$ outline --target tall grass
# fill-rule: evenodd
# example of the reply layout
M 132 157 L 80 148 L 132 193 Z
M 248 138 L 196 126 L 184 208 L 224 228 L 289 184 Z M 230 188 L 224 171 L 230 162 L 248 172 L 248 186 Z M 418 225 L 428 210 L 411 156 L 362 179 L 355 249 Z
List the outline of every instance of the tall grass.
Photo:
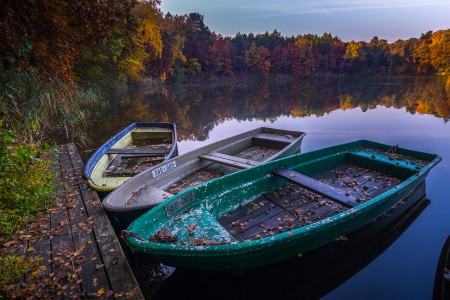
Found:
M 48 82 L 41 80 L 38 72 L 33 70 L 28 72 L 11 73 L 9 72 L 0 74 L 0 94 L 1 98 L 0 107 L 0 115 L 3 122 L 3 126 L 10 129 L 19 136 L 28 138 L 32 142 L 53 141 L 57 139 L 68 141 L 86 142 L 84 131 L 92 107 L 99 101 L 99 96 L 91 89 L 83 89 L 74 83 L 69 83 L 57 78 Z

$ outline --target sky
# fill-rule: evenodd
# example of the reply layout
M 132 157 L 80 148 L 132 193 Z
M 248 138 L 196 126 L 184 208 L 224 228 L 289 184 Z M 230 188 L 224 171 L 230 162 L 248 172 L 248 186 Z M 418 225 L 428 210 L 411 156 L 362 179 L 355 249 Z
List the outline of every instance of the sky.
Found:
M 213 31 L 224 36 L 233 36 L 237 33 L 258 33 L 271 32 L 276 29 L 284 36 L 293 36 L 310 33 L 321 35 L 326 32 L 339 37 L 344 41 L 369 41 L 375 36 L 393 42 L 399 39 L 407 39 L 413 37 L 418 37 L 430 30 L 450 29 L 450 0 L 295 0 L 220 0 L 161 0 L 161 9 L 164 13 L 179 14 L 187 14 L 193 12 L 197 12 L 204 16 L 205 24 Z

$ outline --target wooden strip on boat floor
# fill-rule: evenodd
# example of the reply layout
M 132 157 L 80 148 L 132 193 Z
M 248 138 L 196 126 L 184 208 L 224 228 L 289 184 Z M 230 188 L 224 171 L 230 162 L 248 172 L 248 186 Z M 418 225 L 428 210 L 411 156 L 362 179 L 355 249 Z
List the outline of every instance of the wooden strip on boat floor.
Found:
M 246 158 L 238 156 L 229 155 L 217 152 L 210 152 L 206 154 L 199 157 L 202 157 L 200 158 L 209 157 L 213 157 L 220 160 L 222 159 L 226 161 L 229 161 L 235 163 L 239 163 L 245 165 L 254 166 L 260 163 L 261 162 L 256 161 L 251 158 Z
M 216 156 L 208 154 L 204 154 L 204 155 L 199 156 L 199 158 L 210 161 L 215 163 L 222 164 L 228 166 L 234 167 L 240 169 L 245 169 L 252 166 L 252 165 L 246 163 L 242 163 L 234 160 L 226 159 Z
M 330 170 L 330 174 L 325 177 L 323 172 L 318 173 L 321 178 L 320 180 L 332 186 L 343 190 L 356 198 L 360 202 L 364 202 L 380 194 L 401 183 L 400 179 L 368 169 L 353 165 L 346 164 L 347 168 L 341 168 Z M 313 175 L 314 179 L 318 177 L 317 175 Z
M 272 217 L 275 216 L 284 211 L 281 207 L 277 206 L 273 206 L 271 207 L 270 207 L 265 211 L 255 216 L 248 216 L 249 218 L 245 221 L 237 220 L 233 223 L 229 224 L 226 229 L 232 228 L 228 231 L 236 238 L 236 235 L 243 232 L 248 230 L 257 225 L 265 222 Z
M 283 196 L 275 195 L 270 193 L 242 207 L 233 213 L 224 216 L 218 220 L 238 241 L 241 241 L 273 235 L 277 233 L 295 229 L 317 220 L 328 217 L 339 212 L 337 204 L 333 206 L 322 204 L 306 196 L 298 189 L 297 193 L 289 194 L 283 193 L 293 189 L 285 187 L 281 189 Z
M 322 180 L 323 179 L 327 180 L 328 179 L 332 179 L 336 177 L 336 172 L 339 172 L 344 171 L 350 167 L 352 165 L 348 164 L 344 164 L 337 166 L 314 174 L 310 176 L 318 180 Z
M 234 155 L 236 156 L 247 159 L 251 159 L 254 161 L 261 162 L 266 160 L 270 157 L 278 153 L 279 149 L 269 148 L 271 147 L 259 146 L 252 146 L 239 153 Z
M 219 220 L 220 224 L 226 228 L 228 228 L 231 223 L 242 218 L 244 218 L 250 214 L 255 215 L 260 214 L 258 213 L 265 212 L 268 208 L 268 200 L 263 197 L 253 201 L 253 202 L 248 204 L 244 206 L 239 209 L 229 213 L 224 216 Z
M 271 173 L 282 178 L 285 180 L 290 181 L 298 185 L 330 199 L 345 206 L 350 207 L 355 206 L 359 204 L 353 196 L 340 189 L 331 186 L 323 182 L 295 171 L 285 168 L 274 170 Z
M 283 187 L 260 198 L 220 218 L 219 222 L 239 241 L 256 239 L 295 229 L 317 221 L 326 219 L 347 209 L 327 198 L 289 183 Z M 361 202 L 368 200 L 384 192 L 401 183 L 400 179 L 359 167 L 347 164 L 312 175 L 319 178 L 333 186 L 349 192 L 356 198 L 361 198 Z

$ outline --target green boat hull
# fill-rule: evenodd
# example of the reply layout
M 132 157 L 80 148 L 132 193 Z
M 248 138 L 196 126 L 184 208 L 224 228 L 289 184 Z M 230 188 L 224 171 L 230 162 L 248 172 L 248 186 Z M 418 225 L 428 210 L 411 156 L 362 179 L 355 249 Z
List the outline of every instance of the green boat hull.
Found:
M 393 147 L 368 141 L 358 141 L 350 143 L 301 154 L 267 163 L 220 178 L 200 185 L 171 198 L 139 218 L 127 230 L 134 235 L 127 238 L 128 245 L 135 251 L 149 253 L 166 265 L 213 270 L 243 270 L 261 266 L 295 256 L 318 247 L 355 230 L 377 218 L 415 189 L 425 178 L 432 167 L 441 160 L 440 156 L 398 148 L 395 152 L 408 158 L 394 159 L 386 154 Z M 325 219 L 291 230 L 265 237 L 246 241 L 236 241 L 216 220 L 265 194 L 281 188 L 286 185 L 286 178 L 275 177 L 272 172 L 277 169 L 286 168 L 308 176 L 328 168 L 348 162 L 401 178 L 401 182 L 366 202 L 361 203 Z M 177 240 L 172 243 L 150 240 L 164 227 L 175 235 Z M 192 243 L 193 239 L 202 240 L 201 244 Z

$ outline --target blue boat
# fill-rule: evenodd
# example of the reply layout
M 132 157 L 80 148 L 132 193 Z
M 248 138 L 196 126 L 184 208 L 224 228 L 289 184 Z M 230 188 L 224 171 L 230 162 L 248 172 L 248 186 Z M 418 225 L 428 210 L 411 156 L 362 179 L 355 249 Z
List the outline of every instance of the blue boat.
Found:
M 174 123 L 156 122 L 140 122 L 132 124 L 104 143 L 91 157 L 85 166 L 85 175 L 88 181 L 89 186 L 98 191 L 103 192 L 109 192 L 115 189 L 134 176 L 151 167 L 178 155 L 177 146 L 177 137 L 176 126 Z

